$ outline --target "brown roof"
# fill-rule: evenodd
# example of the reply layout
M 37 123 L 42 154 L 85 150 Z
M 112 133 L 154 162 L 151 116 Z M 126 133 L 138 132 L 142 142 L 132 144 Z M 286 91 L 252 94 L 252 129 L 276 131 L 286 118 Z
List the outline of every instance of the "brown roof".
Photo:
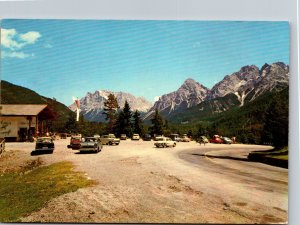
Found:
M 48 106 L 45 104 L 6 104 L 8 105 L 1 104 L 0 107 L 0 113 L 1 115 L 5 115 L 14 116 L 12 115 L 19 116 L 34 116 L 38 115 L 41 111 L 45 109 Z

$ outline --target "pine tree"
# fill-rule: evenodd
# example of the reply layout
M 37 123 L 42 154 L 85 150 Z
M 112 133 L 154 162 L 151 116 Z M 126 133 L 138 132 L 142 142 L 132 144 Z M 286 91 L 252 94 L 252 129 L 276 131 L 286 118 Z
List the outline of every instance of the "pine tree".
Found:
M 75 118 L 76 116 L 74 112 L 70 112 L 68 115 L 68 119 L 65 124 L 65 132 L 72 133 L 73 133 L 77 132 L 78 128 L 78 123 L 76 122 L 76 118 Z
M 205 136 L 206 135 L 206 131 L 203 125 L 201 124 L 199 124 L 197 135 L 197 139 L 198 138 L 201 136 Z
M 150 128 L 152 135 L 156 134 L 157 135 L 162 135 L 164 130 L 164 126 L 163 119 L 157 109 L 156 108 L 154 116 L 151 120 L 152 126 Z
M 131 120 L 132 114 L 129 104 L 126 99 L 122 112 L 121 110 L 118 115 L 117 124 L 117 133 L 118 135 L 123 134 L 125 134 L 130 137 L 131 135 L 132 137 L 132 124 Z
M 133 129 L 134 133 L 136 133 L 142 136 L 144 135 L 144 128 L 142 120 L 139 112 L 136 110 L 133 115 Z
M 112 94 L 109 94 L 108 97 L 107 101 L 104 102 L 104 110 L 103 114 L 106 115 L 106 119 L 108 122 L 107 127 L 107 131 L 110 133 L 114 133 L 115 129 L 116 122 L 117 118 L 117 114 L 119 107 L 116 97 Z
M 266 142 L 270 141 L 269 142 L 273 143 L 273 144 L 275 148 L 281 148 L 288 145 L 288 134 L 289 130 L 288 127 L 288 101 L 280 96 L 276 96 L 274 100 L 270 105 L 267 110 L 266 115 L 266 122 L 264 126 L 263 141 Z
M 170 129 L 168 120 L 165 120 L 164 123 L 164 136 L 170 136 L 171 134 L 171 130 Z

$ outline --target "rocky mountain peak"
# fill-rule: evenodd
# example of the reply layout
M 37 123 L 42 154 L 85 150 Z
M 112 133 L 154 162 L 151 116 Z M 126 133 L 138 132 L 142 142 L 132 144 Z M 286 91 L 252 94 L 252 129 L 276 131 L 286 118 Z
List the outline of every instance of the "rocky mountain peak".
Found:
M 195 79 L 189 78 L 188 78 L 184 81 L 183 85 L 193 85 L 197 83 L 199 83 L 194 80 Z
M 249 66 L 250 65 L 242 67 L 238 72 L 236 72 L 230 75 L 225 76 L 223 80 L 216 84 L 211 90 L 211 91 L 207 97 L 207 99 L 213 99 L 217 97 L 223 97 L 228 94 L 233 93 L 237 94 L 239 98 L 240 96 L 241 98 L 241 93 L 243 93 L 252 89 L 259 76 L 259 69 L 257 66 L 253 65 Z
M 248 81 L 246 80 L 256 79 L 259 74 L 259 68 L 257 66 L 253 65 L 249 66 L 250 65 L 246 66 L 245 66 L 240 69 L 241 70 L 236 73 L 236 74 L 239 78 L 240 80 L 244 80 Z
M 159 100 L 155 102 L 153 106 L 145 117 L 145 118 L 149 117 L 157 108 L 160 112 L 167 114 L 169 114 L 174 111 L 183 110 L 192 106 L 194 106 L 198 104 L 203 101 L 206 97 L 209 91 L 209 89 L 194 80 L 194 79 L 189 78 L 184 81 L 184 82 L 179 88 L 178 90 L 161 96 Z
M 81 112 L 87 120 L 92 121 L 104 121 L 104 117 L 102 114 L 104 106 L 104 102 L 108 99 L 108 95 L 110 94 L 114 94 L 121 109 L 124 105 L 126 100 L 127 100 L 130 106 L 133 111 L 137 110 L 141 112 L 147 112 L 150 108 L 152 105 L 152 103 L 148 102 L 145 98 L 141 97 L 136 97 L 129 93 L 123 92 L 114 92 L 106 90 L 98 90 L 93 93 L 89 92 L 87 92 L 87 93 L 84 97 L 80 99 L 80 104 Z M 74 103 L 68 107 L 70 108 L 73 112 L 76 108 L 76 107 Z
M 208 90 L 208 88 L 207 88 L 201 84 L 197 82 L 193 79 L 191 78 L 187 78 L 189 79 L 186 79 L 179 89 L 176 91 L 179 91 L 183 89 L 186 90 L 190 91 L 194 92 L 192 91 L 198 92 L 196 91 L 204 89 Z
M 284 63 L 280 62 L 277 62 L 270 65 L 268 64 L 264 64 L 261 69 L 260 76 L 253 89 L 251 96 L 250 101 L 254 99 L 258 96 L 261 95 L 266 92 L 271 91 L 277 90 L 277 91 L 281 90 L 289 85 L 289 66 Z

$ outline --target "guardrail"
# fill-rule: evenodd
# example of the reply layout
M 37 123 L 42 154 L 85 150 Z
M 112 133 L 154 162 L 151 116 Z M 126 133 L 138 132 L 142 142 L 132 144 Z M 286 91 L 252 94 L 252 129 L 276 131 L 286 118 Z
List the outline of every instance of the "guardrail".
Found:
M 4 138 L 0 138 L 0 156 L 5 150 L 5 139 Z

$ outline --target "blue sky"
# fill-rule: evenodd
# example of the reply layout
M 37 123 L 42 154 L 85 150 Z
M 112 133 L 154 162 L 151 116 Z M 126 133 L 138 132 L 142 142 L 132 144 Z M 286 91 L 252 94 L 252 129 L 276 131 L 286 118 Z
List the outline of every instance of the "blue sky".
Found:
M 187 78 L 192 78 L 210 89 L 225 76 L 237 71 L 243 66 L 255 64 L 259 67 L 265 63 L 282 62 L 289 64 L 289 23 L 283 22 L 182 21 L 135 21 L 97 20 L 1 20 L 1 79 L 29 88 L 47 97 L 53 97 L 67 105 L 72 104 L 72 95 L 81 98 L 88 92 L 93 92 L 97 90 L 108 90 L 129 92 L 136 96 L 143 96 L 148 100 L 153 102 L 155 97 L 177 90 Z

